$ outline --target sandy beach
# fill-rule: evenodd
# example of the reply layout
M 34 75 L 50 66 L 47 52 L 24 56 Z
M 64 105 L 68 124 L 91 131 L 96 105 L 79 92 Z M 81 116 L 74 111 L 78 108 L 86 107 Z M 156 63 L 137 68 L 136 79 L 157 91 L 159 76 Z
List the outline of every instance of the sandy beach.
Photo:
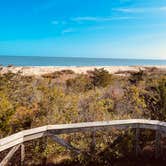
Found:
M 109 72 L 109 73 L 114 74 L 126 72 L 136 72 L 140 70 L 144 70 L 152 68 L 155 68 L 162 71 L 166 71 L 166 66 L 80 66 L 82 67 L 70 66 L 72 67 L 66 66 L 63 67 L 59 66 L 38 66 L 22 67 L 18 67 L 12 66 L 10 67 L 1 67 L 0 72 L 0 74 L 3 74 L 11 72 L 17 74 L 15 73 L 19 73 L 18 72 L 25 76 L 40 76 L 44 74 L 52 73 L 58 71 L 67 70 L 71 70 L 78 74 L 82 74 L 80 73 L 86 74 L 87 72 L 88 71 L 96 69 L 103 68 Z

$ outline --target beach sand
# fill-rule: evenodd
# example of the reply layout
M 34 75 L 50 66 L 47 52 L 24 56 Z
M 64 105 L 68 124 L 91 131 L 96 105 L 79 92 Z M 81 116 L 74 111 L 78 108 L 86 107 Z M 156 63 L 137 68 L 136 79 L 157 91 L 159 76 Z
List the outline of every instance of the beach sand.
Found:
M 59 66 L 38 66 L 22 67 L 18 67 L 12 66 L 10 67 L 1 67 L 0 72 L 0 74 L 3 74 L 11 72 L 14 73 L 19 73 L 25 76 L 41 76 L 45 74 L 52 73 L 58 71 L 67 70 L 71 70 L 76 73 L 79 74 L 86 74 L 87 72 L 88 71 L 96 69 L 94 68 L 98 69 L 103 68 L 109 72 L 109 73 L 114 74 L 118 74 L 126 72 L 138 72 L 139 70 L 154 69 L 160 70 L 166 72 L 166 66 L 85 66 L 77 67 L 73 66 L 69 67 L 67 66 L 63 67 Z

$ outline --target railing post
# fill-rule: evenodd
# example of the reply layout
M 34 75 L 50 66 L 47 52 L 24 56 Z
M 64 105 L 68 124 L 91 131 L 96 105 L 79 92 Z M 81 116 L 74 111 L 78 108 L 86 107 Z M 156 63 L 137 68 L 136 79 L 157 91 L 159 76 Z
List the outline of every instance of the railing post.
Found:
M 25 165 L 24 164 L 25 154 L 25 145 L 23 144 L 21 144 L 21 166 Z
M 80 150 L 76 148 L 72 145 L 66 141 L 61 138 L 60 138 L 57 136 L 51 133 L 48 134 L 48 135 L 52 140 L 61 145 L 65 147 L 70 150 L 71 150 L 77 154 L 80 154 L 81 151 Z
M 139 125 L 137 125 L 135 131 L 135 153 L 137 158 L 140 152 L 139 139 L 140 134 L 140 130 Z
M 18 149 L 19 149 L 20 145 L 21 144 L 14 146 L 4 158 L 0 163 L 0 166 L 6 166 L 13 156 Z
M 94 153 L 94 151 L 96 147 L 96 138 L 95 140 L 96 133 L 95 129 L 93 129 L 92 134 L 92 140 L 91 145 L 91 149 Z
M 161 137 L 160 128 L 156 130 L 155 143 L 155 158 L 158 159 L 160 155 L 161 149 L 160 143 Z

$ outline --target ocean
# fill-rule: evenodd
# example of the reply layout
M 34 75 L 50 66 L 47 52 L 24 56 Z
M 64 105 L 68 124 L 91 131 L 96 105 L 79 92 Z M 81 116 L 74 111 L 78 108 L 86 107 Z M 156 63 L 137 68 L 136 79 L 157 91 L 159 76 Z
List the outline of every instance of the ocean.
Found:
M 146 65 L 166 65 L 166 60 L 151 60 L 145 59 L 147 60 L 141 59 L 120 59 L 102 58 L 82 58 L 64 57 L 46 57 L 20 56 L 0 56 L 0 65 L 6 66 L 10 65 L 17 66 L 127 66 Z

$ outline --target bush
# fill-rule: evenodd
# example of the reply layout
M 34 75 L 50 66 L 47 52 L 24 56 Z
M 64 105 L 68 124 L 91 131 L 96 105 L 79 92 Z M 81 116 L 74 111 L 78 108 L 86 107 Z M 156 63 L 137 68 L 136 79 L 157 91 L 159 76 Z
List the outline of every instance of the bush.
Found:
M 14 111 L 13 106 L 6 96 L 1 92 L 0 93 L 0 134 L 4 135 L 8 134 L 10 128 L 9 125 L 9 121 Z
M 69 90 L 76 92 L 84 92 L 89 90 L 93 88 L 93 86 L 91 82 L 91 81 L 87 75 L 80 75 L 75 78 L 69 79 L 66 81 L 66 85 Z
M 74 71 L 70 70 L 62 70 L 60 71 L 56 71 L 51 73 L 43 74 L 42 77 L 45 78 L 55 79 L 58 78 L 63 75 L 70 75 L 74 74 Z
M 166 120 L 166 78 L 159 77 L 156 79 L 151 80 L 150 84 L 147 84 L 145 89 L 145 93 L 143 94 L 145 99 L 144 101 L 146 102 L 148 113 L 151 119 L 154 119 L 164 121 Z
M 145 71 L 141 70 L 139 72 L 133 73 L 131 75 L 129 79 L 129 80 L 132 84 L 136 84 L 139 83 L 139 82 L 144 80 L 144 76 L 146 76 L 146 75 Z
M 103 68 L 99 69 L 95 69 L 94 71 L 89 71 L 88 73 L 91 80 L 91 82 L 94 86 L 99 87 L 105 87 L 110 84 L 112 79 L 112 75 L 107 71 Z

